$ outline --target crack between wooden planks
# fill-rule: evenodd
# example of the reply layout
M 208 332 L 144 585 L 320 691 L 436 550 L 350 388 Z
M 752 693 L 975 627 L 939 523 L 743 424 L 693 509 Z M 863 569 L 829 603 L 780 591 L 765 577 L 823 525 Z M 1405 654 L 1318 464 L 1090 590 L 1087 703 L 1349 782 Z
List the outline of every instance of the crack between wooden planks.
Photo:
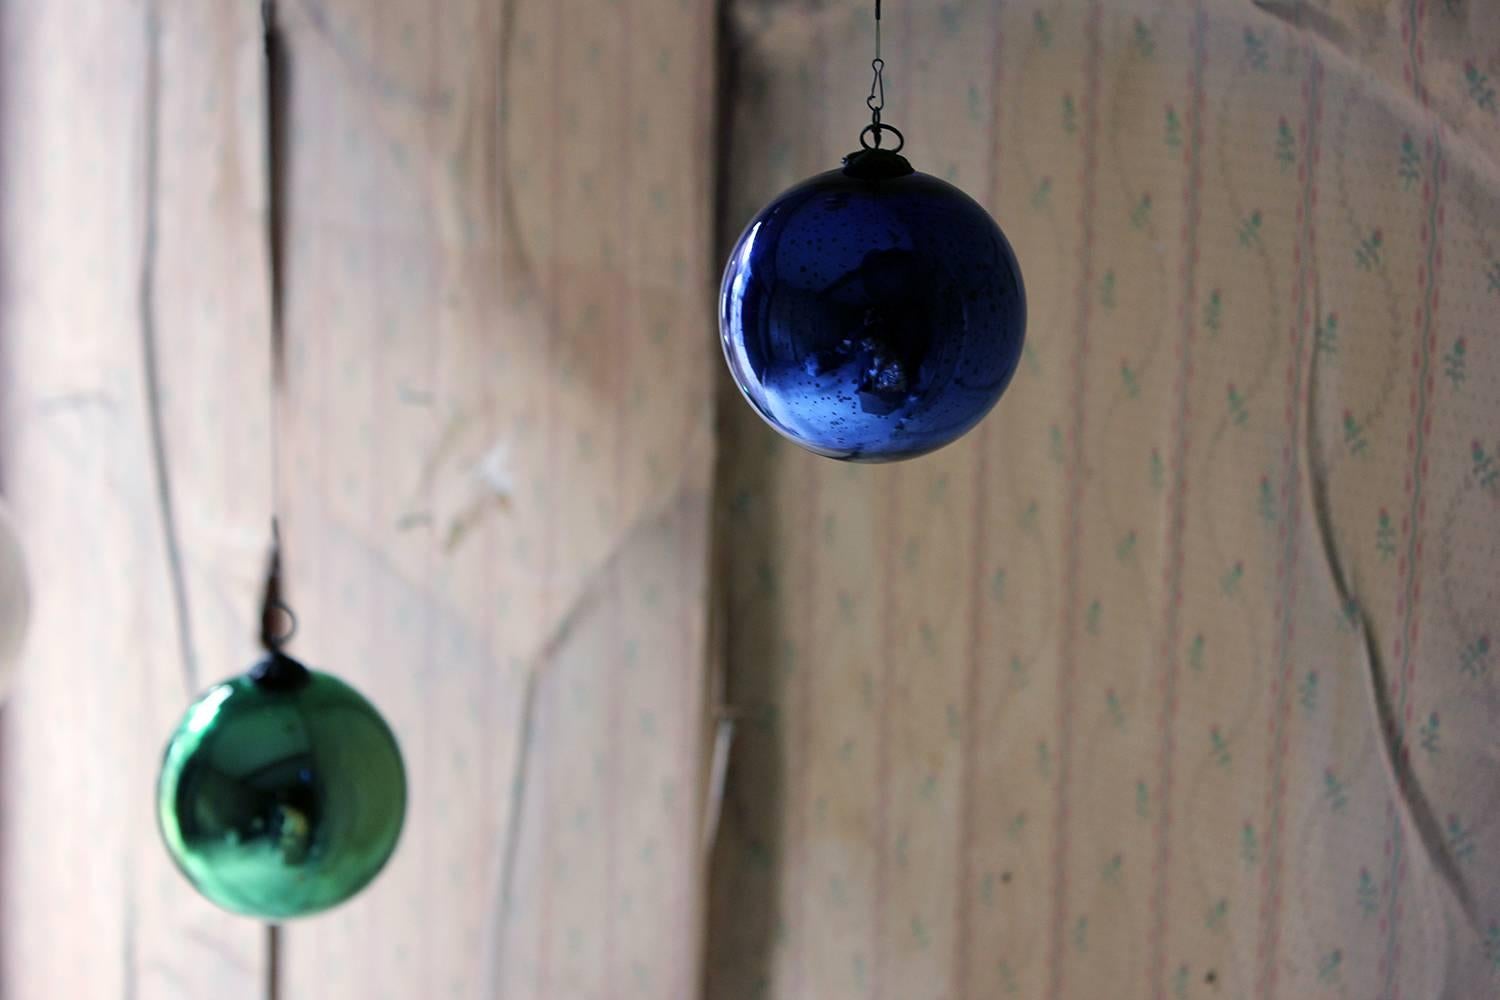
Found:
M 158 251 L 160 116 L 160 12 L 157 0 L 153 0 L 147 11 L 146 71 L 144 88 L 143 171 L 143 225 L 137 302 L 139 330 L 145 386 L 145 401 L 154 476 L 168 573 L 173 602 L 184 683 L 190 697 L 198 691 L 198 672 L 183 558 L 174 506 L 164 427 L 156 317 L 155 285 Z

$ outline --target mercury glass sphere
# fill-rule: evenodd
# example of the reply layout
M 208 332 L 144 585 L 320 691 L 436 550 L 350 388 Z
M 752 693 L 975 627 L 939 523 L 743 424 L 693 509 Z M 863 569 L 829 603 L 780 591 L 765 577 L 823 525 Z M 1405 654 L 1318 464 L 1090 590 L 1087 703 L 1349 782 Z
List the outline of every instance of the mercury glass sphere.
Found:
M 29 617 L 30 604 L 28 580 L 23 553 L 6 505 L 0 500 L 0 702 L 4 701 L 9 689 L 12 677 L 20 659 Z
M 752 220 L 730 254 L 718 302 L 721 340 L 731 374 L 748 401 L 773 428 L 803 447 L 832 459 L 874 462 L 913 458 L 947 445 L 975 426 L 998 400 L 1016 370 L 1023 344 L 1027 310 L 1020 268 L 1005 236 L 986 210 L 956 186 L 914 170 L 903 156 L 880 148 L 850 155 L 843 168 L 820 174 L 779 195 Z
M 315 913 L 347 900 L 375 878 L 394 850 L 403 824 L 406 801 L 405 769 L 394 735 L 375 708 L 355 690 L 332 675 L 310 670 L 278 652 L 257 665 L 251 672 L 216 685 L 191 705 L 167 746 L 158 784 L 158 820 L 163 839 L 176 864 L 203 896 L 226 910 L 271 921 Z

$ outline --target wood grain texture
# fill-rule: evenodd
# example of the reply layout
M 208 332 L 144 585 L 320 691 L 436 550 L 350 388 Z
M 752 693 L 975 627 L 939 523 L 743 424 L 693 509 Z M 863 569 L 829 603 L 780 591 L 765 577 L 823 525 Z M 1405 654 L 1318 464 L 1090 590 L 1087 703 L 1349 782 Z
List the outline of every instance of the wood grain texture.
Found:
M 708 3 L 582 5 L 281 2 L 286 61 L 284 234 L 286 385 L 279 399 L 279 469 L 271 476 L 265 117 L 259 10 L 161 0 L 159 6 L 3 5 L 3 184 L 4 474 L 37 575 L 37 624 L 26 671 L 3 725 L 3 994 L 7 997 L 689 996 L 698 982 L 710 429 L 709 86 Z M 365 894 L 331 914 L 284 928 L 272 984 L 262 927 L 213 912 L 172 870 L 155 837 L 150 794 L 161 742 L 194 689 L 248 662 L 273 481 L 279 482 L 288 596 L 300 616 L 297 655 L 346 677 L 381 707 L 402 741 L 411 786 L 408 820 L 395 860 Z
M 412 788 L 406 829 L 390 868 L 358 899 L 331 915 L 286 929 L 283 995 L 492 997 L 689 996 L 697 975 L 707 509 L 712 450 L 707 384 L 713 342 L 707 251 L 707 4 L 362 3 L 307 0 L 283 9 L 289 68 L 286 523 L 291 594 L 303 619 L 298 651 L 356 683 L 385 711 L 402 742 Z
M 159 846 L 154 813 L 154 782 L 163 742 L 198 686 L 243 668 L 253 652 L 253 605 L 269 514 L 261 119 L 258 17 L 251 9 L 167 2 L 159 4 L 0 4 L 0 125 L 5 141 L 0 163 L 0 327 L 4 332 L 1 437 L 6 489 L 26 540 L 35 588 L 34 619 L 23 676 L 4 711 L 0 749 L 0 993 L 7 997 L 261 997 L 265 986 L 261 929 L 216 911 L 192 892 Z

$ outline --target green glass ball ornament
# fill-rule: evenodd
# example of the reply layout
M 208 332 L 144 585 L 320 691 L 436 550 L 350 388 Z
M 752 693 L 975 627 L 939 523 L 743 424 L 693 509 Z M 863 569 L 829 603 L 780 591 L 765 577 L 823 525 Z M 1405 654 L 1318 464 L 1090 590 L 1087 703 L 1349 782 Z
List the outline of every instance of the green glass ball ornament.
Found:
M 380 714 L 362 695 L 336 677 L 310 669 L 274 650 L 247 673 L 214 686 L 190 706 L 166 748 L 157 793 L 159 830 L 177 866 L 202 895 L 226 910 L 270 921 L 313 914 L 344 902 L 372 881 L 392 855 L 402 828 L 406 803 L 405 771 L 396 738 Z

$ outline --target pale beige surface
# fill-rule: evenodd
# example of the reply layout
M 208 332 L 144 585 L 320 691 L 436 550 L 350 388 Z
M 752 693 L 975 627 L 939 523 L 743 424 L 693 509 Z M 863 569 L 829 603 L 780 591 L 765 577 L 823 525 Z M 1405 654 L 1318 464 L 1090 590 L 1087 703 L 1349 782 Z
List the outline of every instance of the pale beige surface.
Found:
M 267 505 L 265 351 L 234 350 L 259 341 L 265 313 L 259 232 L 256 12 L 241 5 L 212 16 L 200 4 L 164 3 L 155 29 L 139 5 L 6 3 L 0 10 L 0 440 L 5 492 L 25 543 L 34 590 L 27 653 L 4 711 L 0 748 L 0 993 L 9 998 L 217 997 L 244 1000 L 264 996 L 263 930 L 220 913 L 188 891 L 157 841 L 151 791 L 163 741 L 193 689 L 246 655 Z M 191 619 L 192 658 L 182 655 L 154 465 L 141 315 L 145 246 L 153 238 L 159 247 L 151 295 L 163 421 Z M 147 212 L 146 94 L 158 90 L 161 132 L 181 137 L 158 151 L 156 213 Z
M 981 429 L 950 449 L 902 467 L 844 467 L 795 451 L 758 423 L 720 374 L 711 310 L 721 244 L 773 193 L 849 152 L 861 124 L 871 38 L 867 3 L 728 0 L 727 149 L 713 135 L 716 6 L 706 1 L 281 0 L 290 74 L 285 185 L 286 363 L 279 476 L 272 475 L 264 75 L 256 4 L 0 0 L 0 488 L 17 516 L 35 586 L 26 664 L 0 720 L 0 995 L 9 998 L 261 998 L 271 978 L 265 932 L 196 898 L 158 847 L 149 797 L 161 743 L 192 690 L 247 663 L 273 480 L 278 480 L 299 656 L 347 677 L 383 708 L 402 741 L 411 780 L 409 824 L 391 868 L 354 903 L 282 932 L 279 997 L 1047 997 L 1485 997 L 1500 993 L 1495 634 L 1500 615 L 1500 256 L 1500 13 L 1479 0 L 886 2 L 889 111 L 917 167 L 956 181 L 993 209 L 1017 248 L 1031 297 L 1030 343 L 1013 388 Z M 145 344 L 150 337 L 171 519 L 163 518 Z M 719 803 L 707 723 L 718 717 L 730 764 Z
M 410 782 L 409 815 L 396 857 L 370 890 L 334 913 L 288 926 L 281 935 L 279 997 L 685 996 L 698 980 L 708 515 L 713 462 L 709 138 L 713 52 L 707 3 L 288 1 L 279 4 L 290 71 L 285 172 L 286 383 L 280 395 L 280 503 L 289 595 L 301 622 L 294 653 L 353 682 L 383 710 L 402 743 Z M 26 2 L 0 2 L 0 212 L 4 494 L 14 504 L 36 578 L 34 643 L 4 715 L 0 778 L 0 995 L 21 999 L 264 997 L 269 953 L 263 928 L 215 913 L 171 868 L 154 832 L 152 786 L 160 748 L 192 690 L 248 665 L 271 499 L 264 77 L 258 4 Z M 154 337 L 173 523 L 165 529 L 156 484 L 142 348 Z M 168 535 L 180 550 L 190 631 L 185 671 L 169 572 Z M 155 240 L 149 299 L 140 297 L 148 225 Z
M 435 996 L 682 996 L 695 976 L 699 869 L 690 863 L 698 829 L 708 491 L 712 471 L 709 265 L 708 112 L 706 4 L 644 3 L 283 4 L 291 60 L 285 501 L 293 595 L 305 626 L 297 648 L 312 662 L 336 669 L 374 695 L 401 738 L 411 784 L 407 827 L 397 856 L 370 892 L 337 916 L 292 929 L 285 946 L 287 995 L 411 996 L 420 987 Z M 510 816 L 528 677 L 540 671 L 520 821 Z M 514 883 L 505 899 L 506 842 L 515 834 Z

